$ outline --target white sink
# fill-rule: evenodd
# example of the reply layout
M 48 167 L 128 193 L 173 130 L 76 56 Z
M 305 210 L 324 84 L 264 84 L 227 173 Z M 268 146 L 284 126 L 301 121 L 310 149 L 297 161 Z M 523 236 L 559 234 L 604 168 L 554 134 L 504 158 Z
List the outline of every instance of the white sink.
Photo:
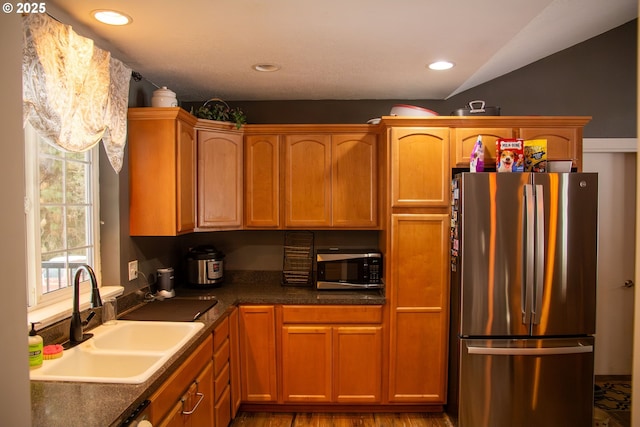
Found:
M 198 331 L 203 327 L 203 323 L 197 322 L 174 322 L 152 321 L 117 321 L 115 325 L 103 325 L 91 331 L 94 335 L 93 339 L 88 341 L 97 350 L 133 351 L 172 352 L 181 347 Z
M 196 334 L 205 324 L 198 322 L 165 322 L 123 321 L 119 320 L 113 325 L 102 325 L 90 331 L 94 336 L 88 340 L 64 352 L 60 359 L 45 360 L 42 367 L 30 371 L 30 380 L 118 383 L 138 384 L 145 381 Z

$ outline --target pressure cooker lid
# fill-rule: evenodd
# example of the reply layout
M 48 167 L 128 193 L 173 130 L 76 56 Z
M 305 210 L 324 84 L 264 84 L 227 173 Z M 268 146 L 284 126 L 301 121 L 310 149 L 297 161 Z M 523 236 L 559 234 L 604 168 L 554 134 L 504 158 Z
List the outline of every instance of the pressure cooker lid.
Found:
M 221 259 L 225 256 L 223 252 L 217 250 L 214 246 L 210 245 L 202 245 L 190 249 L 189 253 L 189 257 L 195 259 Z

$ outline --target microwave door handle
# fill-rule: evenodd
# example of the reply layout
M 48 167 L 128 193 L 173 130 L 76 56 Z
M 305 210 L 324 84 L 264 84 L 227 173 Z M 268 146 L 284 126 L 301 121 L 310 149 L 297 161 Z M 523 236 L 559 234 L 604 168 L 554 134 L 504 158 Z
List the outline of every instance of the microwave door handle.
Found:
M 523 281 L 521 289 L 521 300 L 522 324 L 529 324 L 531 320 L 531 314 L 532 310 L 531 306 L 533 297 L 534 273 L 535 255 L 534 250 L 535 246 L 534 237 L 535 233 L 534 222 L 535 217 L 534 204 L 534 199 L 533 186 L 529 184 L 524 184 L 524 198 L 523 217 L 525 230 L 524 264 Z
M 535 194 L 535 202 L 536 206 L 535 223 L 536 234 L 535 239 L 535 296 L 534 305 L 532 309 L 532 323 L 536 325 L 540 322 L 540 312 L 542 308 L 542 303 L 544 287 L 544 248 L 545 240 L 544 201 L 544 187 L 541 185 L 536 185 Z

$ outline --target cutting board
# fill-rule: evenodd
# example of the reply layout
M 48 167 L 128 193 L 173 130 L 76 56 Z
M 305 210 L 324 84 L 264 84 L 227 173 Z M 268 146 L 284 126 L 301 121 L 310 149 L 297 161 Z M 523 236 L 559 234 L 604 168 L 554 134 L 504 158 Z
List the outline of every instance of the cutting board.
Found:
M 218 302 L 214 299 L 209 300 L 170 298 L 172 299 L 158 300 L 147 303 L 134 310 L 119 317 L 123 320 L 160 321 L 193 321 L 212 307 Z

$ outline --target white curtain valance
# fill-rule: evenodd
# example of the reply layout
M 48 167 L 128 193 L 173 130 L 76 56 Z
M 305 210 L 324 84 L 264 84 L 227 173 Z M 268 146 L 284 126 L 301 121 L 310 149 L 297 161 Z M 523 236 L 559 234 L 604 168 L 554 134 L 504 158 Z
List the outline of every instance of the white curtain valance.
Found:
M 45 14 L 31 14 L 24 17 L 23 94 L 24 125 L 28 121 L 47 142 L 68 151 L 75 152 L 86 151 L 102 140 L 109 159 L 115 171 L 119 172 L 122 166 L 127 129 L 127 111 L 131 70 L 120 61 L 111 57 L 110 53 L 95 47 L 93 41 L 76 34 L 70 26 L 64 25 Z

